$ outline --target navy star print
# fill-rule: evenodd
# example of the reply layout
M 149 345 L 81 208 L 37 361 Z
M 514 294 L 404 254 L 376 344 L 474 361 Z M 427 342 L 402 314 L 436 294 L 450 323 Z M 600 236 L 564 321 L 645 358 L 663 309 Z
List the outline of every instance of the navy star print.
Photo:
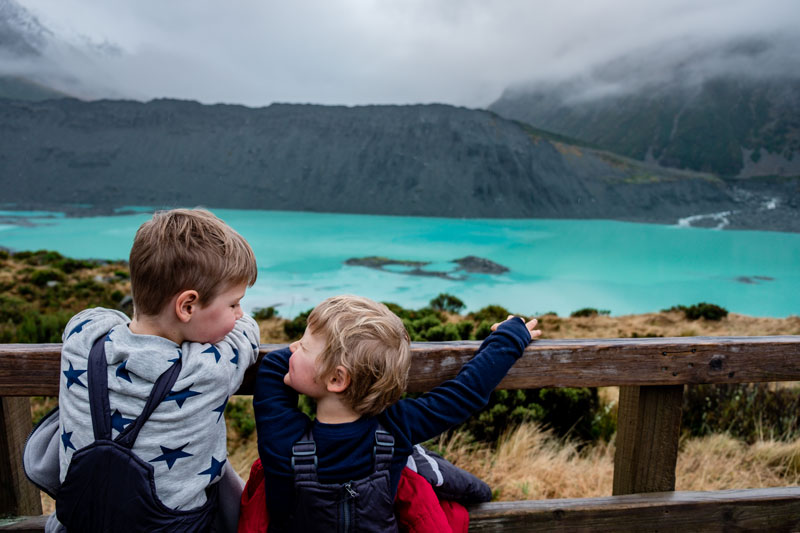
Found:
M 64 446 L 65 451 L 69 448 L 76 450 L 75 446 L 71 443 L 71 436 L 74 432 L 68 432 L 64 431 L 61 436 L 62 443 Z
M 68 338 L 72 336 L 73 334 L 81 332 L 83 327 L 84 326 L 90 322 L 91 322 L 91 319 L 88 319 L 81 322 L 74 327 L 67 337 Z
M 179 360 L 180 360 L 181 356 L 182 356 L 181 351 L 179 348 L 177 351 L 177 357 L 169 360 L 167 361 L 173 364 Z
M 221 462 L 216 460 L 212 455 L 211 460 L 211 466 L 207 469 L 203 471 L 198 473 L 198 475 L 210 475 L 209 483 L 221 474 L 222 468 L 225 463 L 226 463 L 227 459 L 223 459 Z
M 258 348 L 258 346 L 251 341 L 250 340 L 246 332 L 242 331 L 242 333 L 249 342 L 250 342 L 251 346 L 254 350 Z
M 112 428 L 120 432 L 124 430 L 126 426 L 135 420 L 126 418 L 116 409 L 111 418 Z
M 165 397 L 164 401 L 176 401 L 180 409 L 183 404 L 188 398 L 193 396 L 200 395 L 200 392 L 192 391 L 190 389 L 193 384 L 191 384 L 186 388 L 179 391 L 172 391 Z
M 109 331 L 105 338 L 104 342 L 112 342 L 111 333 L 111 331 Z
M 69 365 L 69 370 L 62 371 L 67 379 L 67 388 L 69 389 L 72 384 L 77 384 L 85 388 L 87 387 L 81 382 L 79 378 L 87 370 L 78 370 L 74 369 L 71 361 Z
M 230 362 L 238 366 L 239 354 L 238 350 L 235 348 L 233 348 L 234 357 L 230 360 Z
M 184 447 L 188 445 L 188 442 L 178 448 L 172 449 L 164 446 L 160 446 L 163 454 L 149 461 L 152 462 L 164 461 L 167 465 L 168 469 L 171 469 L 174 464 L 178 459 L 192 456 L 192 454 L 182 451 Z
M 219 413 L 218 417 L 217 422 L 219 422 L 224 412 L 226 405 L 228 401 L 229 397 L 227 397 L 223 403 L 218 407 L 212 410 L 213 412 L 217 412 Z
M 221 356 L 219 352 L 215 346 L 211 345 L 210 347 L 202 352 L 200 353 L 209 353 L 214 354 L 215 358 L 215 362 L 218 363 L 220 359 Z
M 126 368 L 127 360 L 125 360 L 118 366 L 115 374 L 118 378 L 126 380 L 132 383 L 129 372 Z

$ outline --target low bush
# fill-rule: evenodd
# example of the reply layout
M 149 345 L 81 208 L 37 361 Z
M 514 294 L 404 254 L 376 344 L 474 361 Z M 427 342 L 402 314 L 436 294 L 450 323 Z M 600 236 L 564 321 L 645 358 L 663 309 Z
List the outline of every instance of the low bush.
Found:
M 714 321 L 720 320 L 728 315 L 728 311 L 722 307 L 714 304 L 703 302 L 689 306 L 678 305 L 661 311 L 668 312 L 674 312 L 676 311 L 683 312 L 685 317 L 690 320 L 696 320 L 701 318 Z
M 62 273 L 51 269 L 38 269 L 40 270 L 35 270 L 28 276 L 28 280 L 35 285 L 41 287 L 45 286 L 50 281 L 63 281 L 65 277 Z
M 467 318 L 479 324 L 482 322 L 489 322 L 491 324 L 504 321 L 511 313 L 506 309 L 498 305 L 489 305 L 473 313 L 468 313 Z
M 266 320 L 270 319 L 276 316 L 277 313 L 275 307 L 271 306 L 264 308 L 255 308 L 252 313 L 252 317 L 257 321 Z
M 776 388 L 767 384 L 749 384 L 697 385 L 687 387 L 684 397 L 682 420 L 683 430 L 693 436 L 702 436 L 714 433 L 728 433 L 737 438 L 752 443 L 764 438 L 792 440 L 800 437 L 800 392 L 797 388 L 781 387 Z
M 593 308 L 588 307 L 586 308 L 582 308 L 571 313 L 570 316 L 573 317 L 590 317 L 600 315 L 609 315 L 611 310 L 600 310 Z
M 313 309 L 313 308 L 299 314 L 295 318 L 284 323 L 284 331 L 291 342 L 301 338 L 306 328 L 308 317 Z
M 596 388 L 543 388 L 537 389 L 500 390 L 493 392 L 486 407 L 472 417 L 459 428 L 467 430 L 476 440 L 487 442 L 495 442 L 507 428 L 531 421 L 537 422 L 552 430 L 558 437 L 566 437 L 583 442 L 591 442 L 600 439 L 609 440 L 616 430 L 616 420 L 614 410 L 600 402 Z

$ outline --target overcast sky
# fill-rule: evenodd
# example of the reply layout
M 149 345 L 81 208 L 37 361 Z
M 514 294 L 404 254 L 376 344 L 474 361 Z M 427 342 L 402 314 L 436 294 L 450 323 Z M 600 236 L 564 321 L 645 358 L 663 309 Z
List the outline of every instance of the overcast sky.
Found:
M 800 0 L 575 0 L 562 2 L 538 0 L 165 0 L 16 0 L 53 33 L 53 42 L 47 52 L 52 61 L 91 89 L 88 96 L 125 97 L 145 100 L 168 97 L 259 106 L 280 102 L 358 105 L 439 102 L 483 108 L 498 98 L 506 87 L 534 81 L 558 79 L 587 72 L 592 66 L 630 53 L 700 46 L 734 37 L 775 36 L 784 53 L 796 55 L 800 21 Z

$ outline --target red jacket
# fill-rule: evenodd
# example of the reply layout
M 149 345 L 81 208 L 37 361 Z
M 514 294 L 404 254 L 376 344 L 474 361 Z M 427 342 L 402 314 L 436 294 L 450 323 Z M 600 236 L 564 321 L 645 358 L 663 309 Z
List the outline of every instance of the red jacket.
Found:
M 429 482 L 420 475 L 405 467 L 398 486 L 395 502 L 395 513 L 401 531 L 412 533 L 468 533 L 469 517 L 466 508 L 457 502 L 446 500 L 439 500 Z M 240 514 L 237 533 L 264 533 L 268 530 L 269 520 L 266 504 L 266 497 L 263 468 L 259 458 L 252 465 L 249 478 L 242 493 Z

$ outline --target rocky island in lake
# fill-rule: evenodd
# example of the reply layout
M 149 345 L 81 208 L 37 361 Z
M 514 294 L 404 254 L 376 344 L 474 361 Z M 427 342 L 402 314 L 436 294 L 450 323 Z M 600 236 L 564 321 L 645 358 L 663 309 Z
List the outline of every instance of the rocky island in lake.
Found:
M 399 260 L 376 256 L 369 256 L 362 258 L 348 258 L 344 263 L 350 266 L 362 266 L 379 270 L 408 275 L 438 277 L 446 279 L 463 281 L 469 277 L 464 273 L 495 274 L 501 274 L 509 272 L 509 268 L 487 259 L 474 256 L 467 256 L 449 261 L 458 265 L 449 271 L 426 270 L 423 268 L 432 262 L 422 261 Z M 390 266 L 398 266 L 402 269 L 386 269 Z

